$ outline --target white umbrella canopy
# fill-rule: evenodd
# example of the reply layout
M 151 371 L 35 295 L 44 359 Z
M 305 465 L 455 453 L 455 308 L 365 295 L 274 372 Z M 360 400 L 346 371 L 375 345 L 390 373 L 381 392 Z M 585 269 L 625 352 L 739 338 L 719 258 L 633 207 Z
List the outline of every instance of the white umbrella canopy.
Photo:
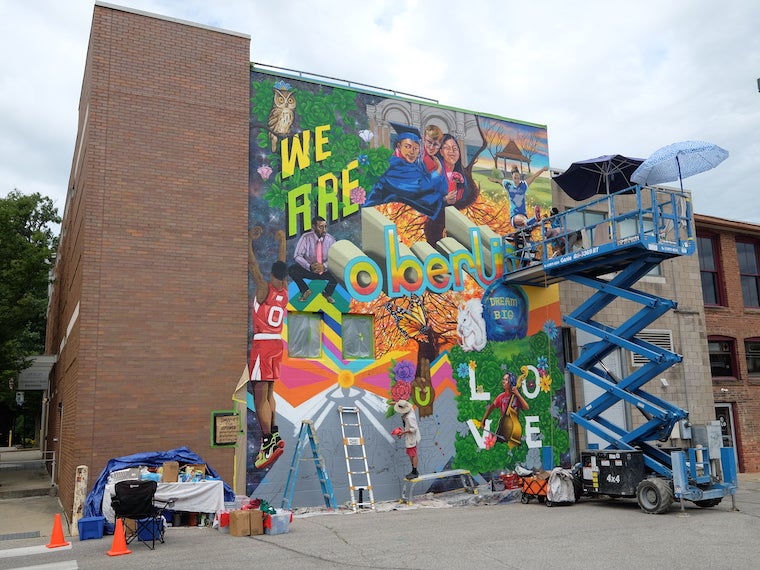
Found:
M 686 178 L 714 168 L 729 156 L 728 151 L 712 143 L 701 141 L 683 141 L 668 145 L 657 150 L 636 169 L 631 176 L 631 181 L 643 185 L 653 185 L 678 180 L 683 191 L 682 179 Z

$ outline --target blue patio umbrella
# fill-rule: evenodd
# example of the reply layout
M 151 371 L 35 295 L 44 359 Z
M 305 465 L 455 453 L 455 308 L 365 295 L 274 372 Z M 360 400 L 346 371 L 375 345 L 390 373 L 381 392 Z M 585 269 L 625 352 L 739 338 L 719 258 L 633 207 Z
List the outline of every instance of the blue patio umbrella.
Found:
M 643 185 L 652 185 L 678 180 L 683 191 L 682 179 L 695 175 L 714 168 L 729 156 L 728 151 L 712 143 L 701 141 L 684 141 L 674 143 L 658 149 L 637 168 L 630 177 L 633 182 Z

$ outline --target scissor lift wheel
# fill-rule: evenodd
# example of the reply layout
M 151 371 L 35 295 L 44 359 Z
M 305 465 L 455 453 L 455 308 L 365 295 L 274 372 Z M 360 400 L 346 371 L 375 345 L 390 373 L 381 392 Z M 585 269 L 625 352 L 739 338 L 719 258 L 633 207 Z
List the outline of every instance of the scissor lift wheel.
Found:
M 674 497 L 673 492 L 668 482 L 661 478 L 648 478 L 643 480 L 638 484 L 636 493 L 638 504 L 643 511 L 649 514 L 660 514 L 668 510 L 674 501 Z

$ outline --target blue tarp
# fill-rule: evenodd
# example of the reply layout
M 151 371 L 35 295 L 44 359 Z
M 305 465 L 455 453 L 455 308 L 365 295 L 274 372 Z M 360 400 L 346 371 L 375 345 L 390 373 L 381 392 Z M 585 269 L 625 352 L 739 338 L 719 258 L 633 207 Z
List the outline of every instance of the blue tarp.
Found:
M 180 447 L 172 450 L 161 452 L 147 452 L 111 459 L 101 473 L 87 497 L 85 502 L 84 517 L 102 516 L 102 504 L 103 496 L 110 472 L 129 468 L 142 466 L 153 467 L 159 467 L 168 461 L 176 461 L 181 464 L 206 464 L 207 470 L 212 477 L 220 478 L 216 472 L 199 456 L 185 447 Z M 224 482 L 224 495 L 225 501 L 231 502 L 235 500 L 235 494 L 231 487 Z

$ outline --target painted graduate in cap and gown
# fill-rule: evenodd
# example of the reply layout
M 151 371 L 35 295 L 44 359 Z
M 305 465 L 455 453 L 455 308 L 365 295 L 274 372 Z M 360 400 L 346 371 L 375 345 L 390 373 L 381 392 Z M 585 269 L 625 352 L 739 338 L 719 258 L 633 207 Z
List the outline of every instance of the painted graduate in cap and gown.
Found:
M 363 206 L 372 206 L 392 202 L 404 203 L 424 215 L 433 218 L 440 214 L 448 188 L 448 179 L 440 172 L 428 172 L 420 158 L 420 133 L 417 128 L 390 122 L 390 126 L 398 133 L 393 154 L 389 160 L 389 167 L 372 188 Z

